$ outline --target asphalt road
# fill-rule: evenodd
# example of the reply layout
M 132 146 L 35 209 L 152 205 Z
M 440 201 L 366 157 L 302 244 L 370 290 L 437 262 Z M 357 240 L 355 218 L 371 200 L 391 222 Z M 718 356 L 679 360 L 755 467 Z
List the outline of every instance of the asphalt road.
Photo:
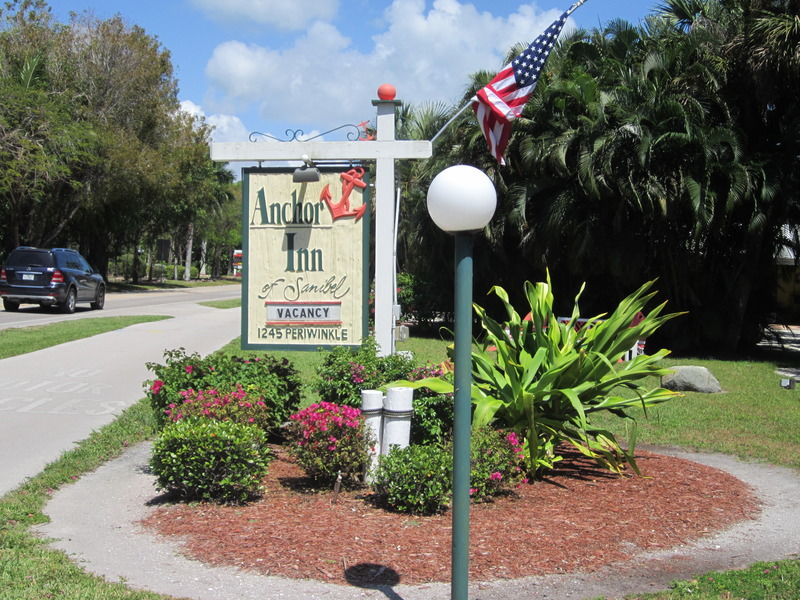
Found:
M 85 303 L 78 304 L 75 314 L 63 314 L 54 309 L 42 308 L 37 305 L 21 305 L 18 312 L 8 312 L 0 309 L 0 329 L 41 325 L 67 320 L 86 318 L 111 316 L 165 314 L 161 306 L 238 298 L 241 294 L 241 286 L 234 284 L 233 285 L 186 288 L 167 291 L 153 291 L 107 294 L 105 308 L 99 311 L 93 310 Z
M 241 293 L 238 285 L 216 287 L 194 288 L 179 291 L 124 294 L 110 294 L 102 311 L 80 310 L 72 315 L 63 315 L 34 308 L 24 308 L 16 313 L 0 312 L 0 329 L 46 324 L 61 320 L 126 315 L 171 315 L 172 319 L 141 324 L 26 354 L 0 360 L 0 495 L 15 488 L 27 478 L 34 475 L 96 429 L 114 420 L 123 410 L 144 396 L 143 382 L 153 376 L 145 367 L 145 362 L 163 362 L 163 350 L 183 347 L 190 353 L 208 354 L 240 335 L 240 309 L 223 310 L 201 306 L 198 302 L 236 297 Z

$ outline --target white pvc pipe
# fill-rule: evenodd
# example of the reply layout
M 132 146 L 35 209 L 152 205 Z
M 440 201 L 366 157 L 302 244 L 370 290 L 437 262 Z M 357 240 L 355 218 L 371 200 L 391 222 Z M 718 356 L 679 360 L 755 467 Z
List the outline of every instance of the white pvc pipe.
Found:
M 410 438 L 411 418 L 413 414 L 413 389 L 405 387 L 388 388 L 384 403 L 384 417 L 383 434 L 381 444 L 381 454 L 386 455 L 392 447 L 404 448 L 408 446 Z
M 361 397 L 362 404 L 361 411 L 364 416 L 367 429 L 370 433 L 374 441 L 374 445 L 370 448 L 369 457 L 370 459 L 367 471 L 367 477 L 377 466 L 381 445 L 383 422 L 383 411 L 384 397 L 383 393 L 377 390 L 361 390 Z

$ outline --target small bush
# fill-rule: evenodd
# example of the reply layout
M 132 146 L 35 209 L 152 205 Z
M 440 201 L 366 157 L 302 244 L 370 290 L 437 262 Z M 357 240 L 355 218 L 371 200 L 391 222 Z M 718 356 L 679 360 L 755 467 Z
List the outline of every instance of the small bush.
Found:
M 195 265 L 191 265 L 190 270 L 190 279 L 198 279 L 199 275 L 199 269 Z M 178 265 L 178 280 L 184 280 L 185 269 L 185 265 Z M 174 274 L 174 268 L 169 272 Z
M 170 404 L 177 404 L 181 402 L 180 391 L 202 387 L 202 381 L 209 368 L 199 354 L 186 355 L 184 348 L 164 351 L 165 364 L 151 363 L 146 363 L 147 368 L 155 373 L 155 379 L 146 381 L 145 388 L 159 428 L 163 427 L 168 421 L 166 412 Z
M 359 410 L 352 407 L 325 402 L 312 405 L 290 417 L 291 421 L 288 429 L 291 440 L 290 451 L 296 458 L 309 477 L 322 484 L 332 485 L 340 474 L 344 485 L 350 487 L 359 486 L 368 463 L 368 451 L 374 442 L 370 437 L 364 419 Z
M 261 493 L 261 482 L 267 471 L 271 457 L 264 432 L 257 427 L 208 419 L 184 419 L 165 428 L 154 443 L 151 467 L 157 478 L 157 489 L 174 492 L 184 499 L 240 503 L 256 497 Z
M 290 415 L 298 409 L 301 399 L 302 384 L 297 370 L 287 358 L 278 359 L 270 355 L 250 358 L 231 356 L 211 355 L 213 370 L 205 379 L 209 386 L 230 391 L 240 385 L 250 397 L 260 397 L 269 408 L 269 423 L 267 430 L 271 438 L 276 439 L 282 437 L 281 428 L 289 419 Z
M 381 458 L 373 479 L 373 488 L 385 505 L 392 510 L 414 514 L 428 515 L 441 512 L 447 508 L 449 499 L 452 492 L 451 455 L 440 446 L 430 445 L 412 445 L 405 448 L 394 448 L 386 455 Z
M 287 359 L 277 359 L 268 355 L 256 358 L 248 358 L 213 354 L 204 358 L 197 354 L 187 355 L 184 348 L 165 351 L 165 364 L 150 363 L 146 365 L 155 375 L 155 379 L 145 382 L 146 392 L 154 411 L 158 425 L 162 427 L 168 422 L 167 411 L 172 404 L 179 405 L 184 401 L 179 392 L 190 390 L 203 390 L 214 389 L 223 394 L 233 393 L 240 387 L 252 401 L 263 400 L 268 410 L 268 420 L 264 427 L 271 439 L 276 441 L 282 438 L 281 427 L 298 407 L 301 399 L 301 384 L 297 370 Z
M 416 514 L 433 514 L 446 509 L 452 490 L 452 444 L 412 445 L 402 449 L 394 448 L 387 455 L 382 457 L 373 478 L 373 488 L 386 506 L 394 510 Z M 516 434 L 485 428 L 472 432 L 471 441 L 470 487 L 471 502 L 485 501 L 525 480 L 522 466 L 524 459 L 523 450 Z
M 524 481 L 524 455 L 522 446 L 516 434 L 512 432 L 506 432 L 487 427 L 472 431 L 471 441 L 470 490 L 471 500 L 477 502 L 485 501 L 494 496 Z
M 378 356 L 378 347 L 374 337 L 364 338 L 361 346 L 355 350 L 343 347 L 334 348 L 325 357 L 317 371 L 318 379 L 314 386 L 322 401 L 357 407 L 361 405 L 360 392 L 364 389 L 376 389 L 385 383 L 406 378 L 408 374 L 415 366 L 414 359 L 400 354 L 383 357 Z
M 441 444 L 450 436 L 453 424 L 453 411 L 454 407 L 452 394 L 442 394 L 434 392 L 428 388 L 422 387 L 414 390 L 413 407 L 414 414 L 412 419 L 410 440 L 412 444 Z M 441 377 L 445 374 L 440 366 L 424 366 L 413 369 L 406 378 L 410 381 L 416 381 L 432 377 Z
M 241 386 L 237 386 L 236 391 L 223 393 L 215 389 L 201 390 L 185 390 L 178 393 L 182 398 L 181 404 L 170 404 L 165 412 L 168 419 L 174 423 L 183 419 L 197 417 L 257 426 L 265 431 L 269 429 L 270 423 L 269 409 L 266 404 L 261 398 L 255 399 L 248 396 Z

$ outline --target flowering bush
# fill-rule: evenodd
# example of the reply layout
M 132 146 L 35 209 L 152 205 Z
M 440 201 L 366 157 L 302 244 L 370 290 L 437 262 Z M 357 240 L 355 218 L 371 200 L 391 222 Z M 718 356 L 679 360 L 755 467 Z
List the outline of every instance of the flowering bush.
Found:
M 382 457 L 373 478 L 373 488 L 385 505 L 394 510 L 416 514 L 431 514 L 440 512 L 447 507 L 452 491 L 452 443 L 443 446 L 437 444 L 427 445 L 412 445 L 402 449 L 394 448 L 387 455 Z M 481 502 L 520 484 L 527 481 L 524 477 L 524 453 L 522 444 L 515 433 L 496 430 L 487 427 L 473 431 L 471 439 L 470 490 L 471 502 Z
M 262 401 L 266 406 L 267 421 L 261 424 L 272 439 L 280 439 L 281 427 L 298 407 L 301 397 L 301 384 L 297 371 L 288 360 L 275 358 L 268 355 L 253 358 L 213 354 L 204 358 L 197 354 L 187 355 L 184 348 L 165 351 L 165 364 L 147 363 L 147 367 L 155 373 L 155 379 L 145 382 L 146 391 L 156 416 L 157 423 L 161 428 L 171 420 L 167 412 L 171 405 L 181 405 L 184 399 L 180 392 L 191 390 L 216 390 L 221 394 L 235 394 L 241 388 L 252 402 Z
M 205 375 L 210 372 L 211 365 L 197 353 L 187 355 L 184 348 L 164 351 L 164 355 L 166 364 L 146 363 L 147 368 L 155 373 L 156 379 L 145 382 L 146 392 L 154 412 L 157 424 L 162 428 L 167 422 L 165 411 L 170 403 L 180 403 L 179 391 L 193 388 L 203 387 L 201 383 Z
M 521 442 L 515 432 L 507 432 L 486 427 L 472 431 L 471 441 L 470 494 L 473 501 L 478 502 L 485 501 L 494 496 L 527 480 L 524 476 L 524 464 L 525 456 Z
M 429 515 L 441 512 L 447 508 L 452 491 L 451 455 L 439 445 L 412 445 L 405 448 L 393 447 L 387 455 L 382 456 L 373 478 L 373 488 L 383 503 L 390 509 L 405 513 Z
M 370 437 L 363 417 L 358 409 L 349 406 L 320 401 L 290 416 L 289 435 L 291 441 L 290 450 L 309 476 L 316 481 L 323 484 L 333 484 L 341 473 L 343 484 L 350 487 L 359 485 L 368 463 L 368 451 L 374 442 Z
M 151 468 L 156 476 L 158 489 L 171 491 L 188 500 L 209 500 L 238 503 L 258 496 L 261 491 L 261 482 L 267 471 L 271 455 L 267 446 L 265 433 L 258 427 L 208 419 L 191 418 L 166 426 L 154 442 Z
M 325 357 L 317 371 L 318 379 L 315 383 L 315 389 L 323 401 L 349 405 L 356 407 L 361 405 L 360 392 L 364 389 L 376 389 L 387 382 L 405 378 L 414 367 L 414 359 L 400 354 L 383 357 L 378 356 L 378 345 L 373 337 L 364 338 L 361 346 L 355 350 L 343 347 L 334 348 Z
M 231 421 L 243 424 L 255 425 L 265 430 L 269 429 L 271 421 L 267 405 L 260 397 L 255 399 L 248 395 L 240 385 L 232 392 L 221 392 L 215 389 L 199 390 L 190 389 L 178 392 L 182 399 L 180 404 L 170 403 L 165 411 L 166 416 L 170 421 L 175 422 L 190 417 L 201 417 L 224 421 Z

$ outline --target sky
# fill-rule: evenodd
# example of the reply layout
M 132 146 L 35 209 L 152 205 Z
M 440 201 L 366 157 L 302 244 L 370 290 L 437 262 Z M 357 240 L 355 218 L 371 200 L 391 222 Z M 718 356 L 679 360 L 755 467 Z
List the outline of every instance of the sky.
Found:
M 261 131 L 285 139 L 286 130 L 302 130 L 307 137 L 347 124 L 374 121 L 376 90 L 383 82 L 397 87 L 397 98 L 405 103 L 443 102 L 453 106 L 467 87 L 470 74 L 480 70 L 496 71 L 503 67 L 504 56 L 514 43 L 529 43 L 567 8 L 571 0 L 544 0 L 523 3 L 507 0 L 49 0 L 56 20 L 68 23 L 70 13 L 88 11 L 102 20 L 119 14 L 130 25 L 138 25 L 170 51 L 183 110 L 203 116 L 214 128 L 213 141 L 246 141 L 250 132 Z M 658 0 L 589 0 L 573 14 L 573 25 L 592 29 L 620 17 L 636 24 L 659 4 Z M 328 134 L 324 139 L 343 139 L 340 134 Z

